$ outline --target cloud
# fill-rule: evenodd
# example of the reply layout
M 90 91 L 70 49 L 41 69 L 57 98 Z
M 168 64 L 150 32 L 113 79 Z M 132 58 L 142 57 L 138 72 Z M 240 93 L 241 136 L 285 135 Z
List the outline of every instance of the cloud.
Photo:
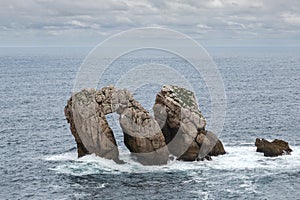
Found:
M 300 14 L 296 13 L 291 13 L 287 12 L 289 13 L 284 13 L 280 16 L 282 16 L 284 21 L 288 23 L 294 25 L 296 25 L 300 26 Z
M 98 38 L 132 28 L 151 26 L 159 26 L 171 28 L 182 32 L 188 34 L 196 39 L 209 39 L 216 38 L 221 40 L 232 39 L 242 39 L 246 40 L 255 37 L 259 39 L 270 38 L 300 38 L 300 14 L 298 9 L 300 6 L 300 1 L 294 0 L 288 0 L 284 1 L 278 0 L 254 0 L 250 1 L 246 0 L 191 0 L 187 1 L 179 0 L 168 1 L 152 0 L 130 0 L 126 1 L 108 0 L 63 0 L 59 1 L 47 0 L 28 0 L 24 1 L 12 0 L 2 0 L 0 3 L 0 29 L 1 43 L 6 43 L 14 40 L 15 35 L 27 34 L 26 40 L 31 38 L 36 41 L 45 41 L 45 37 L 54 41 L 62 42 L 72 34 L 71 38 L 76 38 L 89 37 L 91 41 Z M 23 39 L 18 36 L 19 40 Z

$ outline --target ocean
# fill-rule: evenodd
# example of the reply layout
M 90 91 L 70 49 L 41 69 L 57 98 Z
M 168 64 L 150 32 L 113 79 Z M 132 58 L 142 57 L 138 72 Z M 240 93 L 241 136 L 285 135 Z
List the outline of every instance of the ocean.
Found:
M 91 48 L 87 47 L 0 47 L 0 106 L 1 110 L 0 121 L 0 152 L 1 156 L 0 175 L 0 199 L 298 199 L 300 195 L 300 61 L 299 47 L 208 47 L 207 50 L 218 67 L 223 80 L 226 94 L 227 105 L 225 122 L 222 133 L 217 133 L 224 145 L 227 155 L 213 157 L 213 161 L 194 162 L 170 161 L 166 166 L 144 166 L 134 161 L 123 143 L 123 136 L 115 114 L 108 115 L 108 120 L 115 134 L 120 151 L 120 156 L 127 164 L 119 165 L 111 161 L 91 155 L 77 159 L 76 144 L 65 119 L 63 109 L 72 92 L 78 70 Z M 114 84 L 129 68 L 146 63 L 157 63 L 172 67 L 189 80 L 190 84 L 195 88 L 200 109 L 207 120 L 209 130 L 211 115 L 211 98 L 206 84 L 193 70 L 185 60 L 159 52 L 146 52 L 142 55 L 127 55 L 115 61 L 100 79 L 98 87 Z M 293 151 L 291 155 L 269 158 L 257 153 L 254 144 L 256 137 L 272 140 L 277 138 L 288 141 Z M 161 84 L 145 84 L 133 91 L 134 96 L 151 112 L 156 93 L 160 90 Z M 173 77 L 166 76 L 166 83 Z M 145 79 L 150 75 L 144 72 Z

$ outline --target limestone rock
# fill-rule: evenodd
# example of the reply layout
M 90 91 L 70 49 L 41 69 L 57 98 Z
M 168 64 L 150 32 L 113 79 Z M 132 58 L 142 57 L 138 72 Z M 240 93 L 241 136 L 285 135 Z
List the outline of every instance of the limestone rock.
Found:
M 77 93 L 73 94 L 65 108 L 65 114 L 67 119 L 70 124 L 70 128 L 73 135 L 77 144 L 78 152 L 78 157 L 94 153 L 98 156 L 106 158 L 115 160 L 116 162 L 120 162 L 118 158 L 119 153 L 115 139 L 112 131 L 108 124 L 106 119 L 102 112 L 103 108 L 96 102 L 96 91 L 93 89 L 85 89 Z
M 211 132 L 205 130 L 206 121 L 198 108 L 198 105 L 194 95 L 191 91 L 175 86 L 164 86 L 161 91 L 157 94 L 154 110 L 155 118 L 151 116 L 149 112 L 143 108 L 141 104 L 135 100 L 130 92 L 124 89 L 118 90 L 112 86 L 108 86 L 96 91 L 93 89 L 85 89 L 72 95 L 65 109 L 65 116 L 70 124 L 70 128 L 77 144 L 78 154 L 79 157 L 89 154 L 94 153 L 98 156 L 114 160 L 119 163 L 123 163 L 119 159 L 119 153 L 112 129 L 110 128 L 105 116 L 115 112 L 119 114 L 119 120 L 123 133 L 125 145 L 139 162 L 145 165 L 161 165 L 167 163 L 169 156 L 169 152 L 174 155 L 180 160 L 189 161 L 211 159 L 210 156 L 217 156 L 225 153 L 224 147 L 216 135 Z
M 207 132 L 205 129 L 206 121 L 200 110 L 199 110 L 197 102 L 193 92 L 177 86 L 164 86 L 158 94 L 157 94 L 154 107 L 153 107 L 155 118 L 162 130 L 170 153 L 176 156 L 179 160 L 190 161 L 202 159 L 211 155 L 215 156 L 226 153 L 220 140 L 211 132 Z
M 226 153 L 224 147 L 222 143 L 214 133 L 210 131 L 206 131 L 206 136 L 210 142 L 210 143 L 215 145 L 211 146 L 210 147 L 209 151 L 210 150 L 208 154 L 210 156 L 215 156 L 222 155 Z M 212 150 L 211 148 L 212 146 Z
M 70 128 L 77 144 L 78 154 L 79 157 L 89 154 L 94 153 L 98 156 L 114 160 L 118 163 L 123 163 L 119 159 L 119 154 L 117 145 L 112 131 L 108 124 L 105 115 L 116 112 L 120 115 L 120 122 L 124 135 L 125 146 L 136 156 L 138 161 L 146 165 L 158 165 L 167 163 L 169 153 L 165 141 L 164 137 L 157 122 L 155 120 L 133 97 L 127 90 L 116 90 L 114 87 L 110 86 L 97 91 L 93 89 L 85 89 L 71 96 L 65 109 L 65 116 L 70 124 Z
M 263 155 L 269 157 L 274 157 L 282 155 L 287 155 L 291 154 L 292 150 L 289 146 L 288 144 L 289 143 L 282 140 L 275 139 L 274 141 L 270 142 L 264 139 L 261 139 L 257 138 L 255 142 L 255 146 L 257 147 L 257 152 L 261 152 L 265 154 Z
M 113 103 L 115 111 L 120 114 L 120 124 L 123 131 L 124 137 L 124 142 L 126 146 L 137 159 L 141 163 L 145 165 L 159 165 L 166 164 L 168 160 L 169 153 L 165 141 L 165 139 L 156 120 L 151 116 L 149 112 L 144 109 L 139 102 L 136 101 L 130 93 L 126 90 L 119 90 L 113 97 Z
M 77 132 L 73 117 L 72 106 L 72 99 L 71 97 L 68 101 L 66 106 L 65 107 L 64 111 L 67 121 L 70 125 L 70 128 L 71 132 L 75 139 L 77 146 L 78 157 L 80 157 L 84 156 L 88 154 L 90 154 L 88 150 L 85 147 Z
M 197 136 L 196 141 L 198 143 L 201 148 L 199 154 L 199 158 L 203 158 L 206 156 L 216 156 L 225 154 L 226 152 L 222 143 L 214 133 L 210 131 L 205 131 L 207 130 L 203 131 Z

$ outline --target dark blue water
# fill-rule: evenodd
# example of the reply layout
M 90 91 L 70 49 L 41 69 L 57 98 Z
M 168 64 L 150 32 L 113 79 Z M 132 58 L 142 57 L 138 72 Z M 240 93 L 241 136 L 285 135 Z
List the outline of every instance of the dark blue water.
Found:
M 0 151 L 1 156 L 0 175 L 0 199 L 115 199 L 119 198 L 134 199 L 185 199 L 189 198 L 200 199 L 297 199 L 300 194 L 300 141 L 299 137 L 300 123 L 300 60 L 299 49 L 287 48 L 216 48 L 208 49 L 219 69 L 223 79 L 227 97 L 227 111 L 225 124 L 221 137 L 228 154 L 213 159 L 213 161 L 186 163 L 171 160 L 167 166 L 153 167 L 145 167 L 133 161 L 125 147 L 120 146 L 121 156 L 128 163 L 121 166 L 107 160 L 92 155 L 76 160 L 76 146 L 63 113 L 63 109 L 72 91 L 77 72 L 81 63 L 89 51 L 89 48 L 0 48 L 0 55 Z M 167 57 L 149 56 L 152 61 L 172 66 L 186 76 L 200 92 L 199 104 L 204 115 L 210 120 L 210 98 L 203 80 L 198 79 L 183 60 Z M 288 141 L 294 151 L 291 156 L 284 156 L 276 158 L 267 158 L 255 151 L 254 143 L 256 136 L 271 139 L 280 138 Z M 135 96 L 149 110 L 153 104 L 155 94 L 160 87 L 156 85 L 145 85 L 134 92 Z M 123 58 L 114 63 L 113 69 L 119 72 L 136 63 L 141 64 L 147 62 L 148 58 Z M 110 84 L 119 76 L 108 71 L 98 86 Z M 119 128 L 113 120 L 114 116 L 110 116 L 110 121 L 117 137 L 118 143 L 122 145 L 122 135 Z

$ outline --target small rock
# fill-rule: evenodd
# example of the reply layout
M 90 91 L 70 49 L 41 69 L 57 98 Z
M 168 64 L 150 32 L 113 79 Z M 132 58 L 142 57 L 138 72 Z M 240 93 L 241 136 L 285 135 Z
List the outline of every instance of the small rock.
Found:
M 270 142 L 264 139 L 261 139 L 257 138 L 255 142 L 255 146 L 257 147 L 257 152 L 261 152 L 264 153 L 264 156 L 269 157 L 276 157 L 282 155 L 290 155 L 292 151 L 293 150 L 289 147 L 288 142 L 282 141 L 284 140 L 275 139 L 274 141 Z

